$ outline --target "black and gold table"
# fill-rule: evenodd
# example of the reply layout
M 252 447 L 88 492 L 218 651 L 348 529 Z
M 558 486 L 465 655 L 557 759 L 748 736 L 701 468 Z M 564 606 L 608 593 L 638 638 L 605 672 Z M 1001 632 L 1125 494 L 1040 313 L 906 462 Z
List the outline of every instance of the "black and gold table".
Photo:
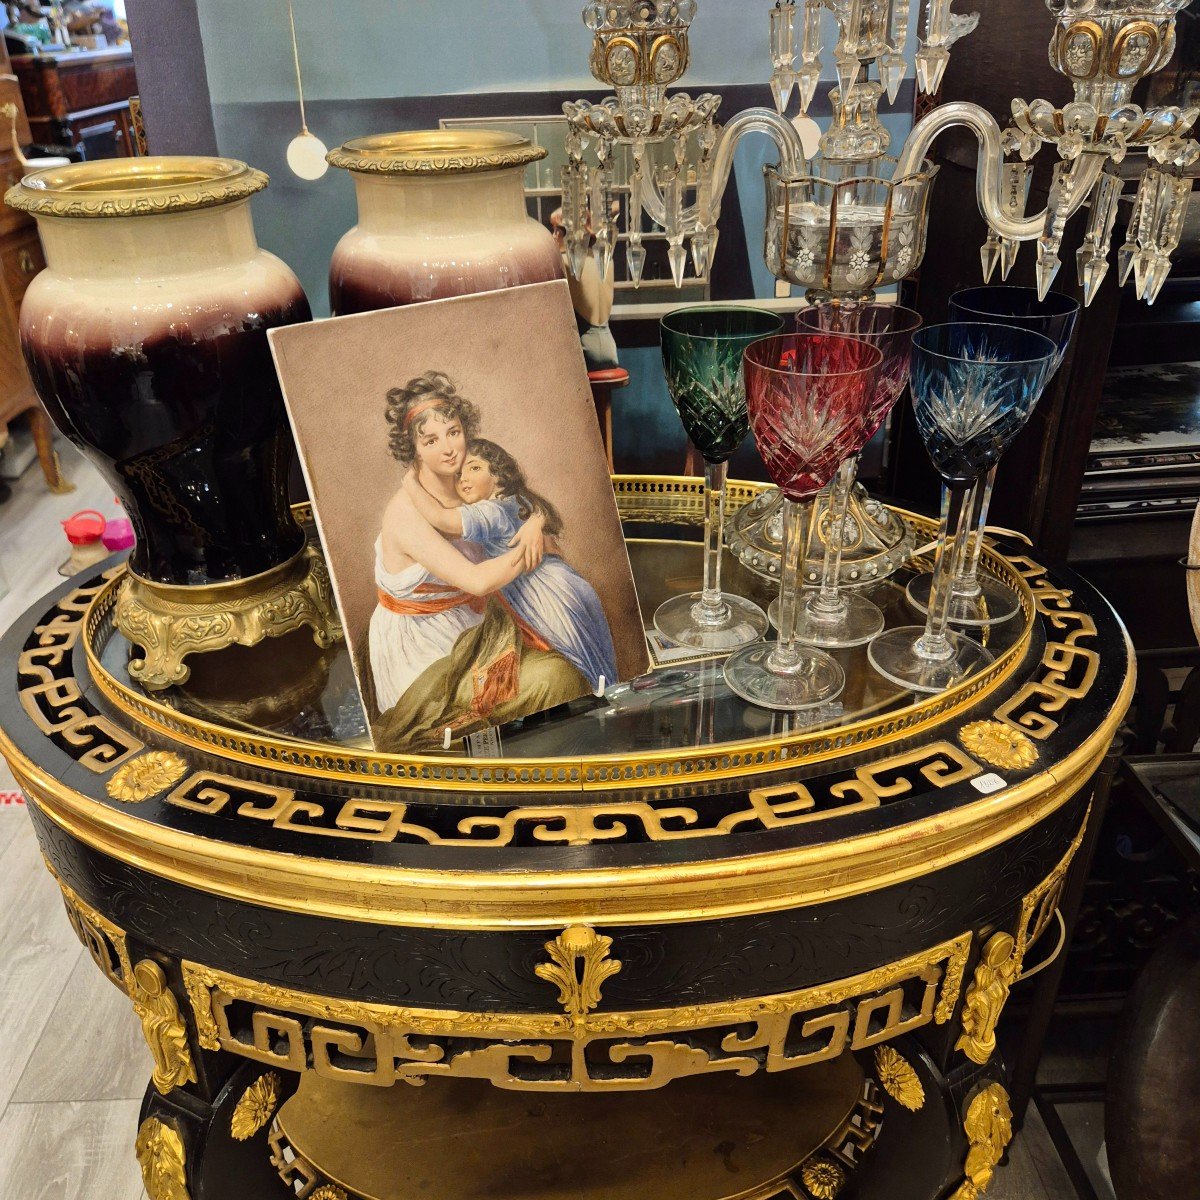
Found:
M 1113 611 L 1079 578 L 989 550 L 983 566 L 1019 590 L 1022 614 L 990 632 L 991 666 L 941 696 L 914 698 L 871 675 L 862 649 L 842 653 L 850 682 L 840 701 L 804 720 L 747 707 L 722 685 L 719 662 L 671 662 L 644 679 L 503 731 L 493 744 L 419 759 L 369 751 L 345 653 L 292 637 L 199 659 L 188 689 L 148 696 L 128 676 L 129 649 L 110 620 L 118 566 L 50 596 L 10 632 L 0 653 L 6 686 L 0 747 L 19 780 L 71 921 L 101 971 L 133 1001 L 155 1061 L 135 1145 L 151 1200 L 266 1200 L 280 1197 L 469 1200 L 693 1200 L 972 1199 L 987 1186 L 1013 1125 L 994 1033 L 1010 989 L 1039 953 L 1088 820 L 1093 780 L 1133 689 L 1131 648 Z M 699 480 L 616 479 L 644 612 L 699 576 Z M 874 588 L 892 623 L 905 620 L 902 576 Z M 765 585 L 730 562 L 729 586 L 763 598 Z M 933 526 L 905 514 L 921 544 Z M 734 484 L 735 506 L 756 493 Z

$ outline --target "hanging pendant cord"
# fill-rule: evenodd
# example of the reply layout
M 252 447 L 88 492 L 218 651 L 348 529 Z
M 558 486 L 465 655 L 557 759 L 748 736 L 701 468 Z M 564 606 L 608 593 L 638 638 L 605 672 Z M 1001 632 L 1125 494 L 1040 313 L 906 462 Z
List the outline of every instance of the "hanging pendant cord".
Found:
M 287 5 L 290 27 L 295 70 L 301 119 L 301 134 L 309 134 L 306 120 L 305 105 L 303 89 L 295 19 L 294 15 L 293 0 L 287 0 Z

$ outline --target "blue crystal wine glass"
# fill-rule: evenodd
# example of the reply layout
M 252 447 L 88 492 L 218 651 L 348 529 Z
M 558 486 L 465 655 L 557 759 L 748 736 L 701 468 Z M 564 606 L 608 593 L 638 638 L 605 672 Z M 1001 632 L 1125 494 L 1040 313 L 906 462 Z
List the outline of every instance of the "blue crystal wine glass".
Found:
M 1078 301 L 1068 295 L 1052 292 L 1040 300 L 1036 288 L 1004 285 L 987 285 L 959 290 L 949 300 L 949 320 L 956 321 L 997 323 L 1027 329 L 1050 338 L 1058 349 L 1051 376 L 1057 371 L 1072 337 L 1080 309 Z M 997 467 L 996 463 L 974 483 L 969 501 L 972 514 L 972 533 L 955 568 L 950 605 L 950 624 L 974 627 L 990 626 L 1009 619 L 1020 610 L 1016 592 L 999 581 L 978 572 Z M 907 593 L 910 601 L 920 613 L 928 610 L 932 574 L 923 572 L 908 583 Z
M 902 687 L 927 694 L 942 691 L 990 662 L 991 654 L 976 642 L 949 629 L 949 607 L 954 564 L 970 532 L 971 510 L 966 502 L 975 479 L 990 470 L 1030 416 L 1051 374 L 1058 351 L 1056 344 L 1041 334 L 1011 326 L 970 322 L 953 322 L 924 328 L 914 335 L 910 386 L 918 430 L 948 493 L 940 524 L 926 625 L 895 628 L 879 635 L 868 645 L 868 660 L 880 674 Z

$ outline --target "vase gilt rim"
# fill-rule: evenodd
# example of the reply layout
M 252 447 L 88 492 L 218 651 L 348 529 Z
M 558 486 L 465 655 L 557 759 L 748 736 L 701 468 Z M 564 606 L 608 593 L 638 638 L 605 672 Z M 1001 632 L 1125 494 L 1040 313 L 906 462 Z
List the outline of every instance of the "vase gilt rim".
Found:
M 476 173 L 524 166 L 547 157 L 548 150 L 511 131 L 464 127 L 452 129 L 413 130 L 373 135 L 351 140 L 328 153 L 327 160 L 332 166 L 354 172 L 384 175 L 435 175 Z
M 11 207 L 38 217 L 86 218 L 148 216 L 199 210 L 232 203 L 250 197 L 268 186 L 268 175 L 235 159 L 200 156 L 149 156 L 74 163 L 32 172 L 7 191 L 5 202 Z

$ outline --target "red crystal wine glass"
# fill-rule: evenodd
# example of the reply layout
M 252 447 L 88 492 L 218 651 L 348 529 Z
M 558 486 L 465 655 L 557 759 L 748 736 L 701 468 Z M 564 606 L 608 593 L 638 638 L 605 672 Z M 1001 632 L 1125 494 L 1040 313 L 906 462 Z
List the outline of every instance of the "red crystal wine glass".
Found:
M 857 476 L 858 455 L 851 455 L 842 463 L 828 491 L 828 528 L 820 588 L 809 592 L 798 619 L 797 636 L 804 642 L 824 648 L 842 648 L 865 644 L 884 628 L 884 615 L 877 605 L 854 589 L 838 585 L 849 503 Z M 923 321 L 919 313 L 899 305 L 878 303 L 854 304 L 838 303 L 811 307 L 796 313 L 796 332 L 818 331 L 853 336 L 878 348 L 884 356 L 870 400 L 864 445 L 876 434 L 908 384 L 912 337 Z M 778 601 L 774 602 L 769 614 L 773 624 L 778 622 Z
M 802 571 L 814 496 L 831 481 L 842 462 L 860 451 L 867 437 L 871 403 L 884 355 L 878 348 L 852 337 L 816 332 L 779 335 L 759 341 L 746 348 L 744 364 L 750 424 L 767 470 L 784 495 L 784 541 L 781 569 L 778 641 L 750 646 L 731 655 L 723 670 L 730 689 L 749 702 L 777 710 L 796 711 L 820 705 L 839 695 L 846 681 L 841 666 L 827 654 L 801 643 L 797 635 Z

